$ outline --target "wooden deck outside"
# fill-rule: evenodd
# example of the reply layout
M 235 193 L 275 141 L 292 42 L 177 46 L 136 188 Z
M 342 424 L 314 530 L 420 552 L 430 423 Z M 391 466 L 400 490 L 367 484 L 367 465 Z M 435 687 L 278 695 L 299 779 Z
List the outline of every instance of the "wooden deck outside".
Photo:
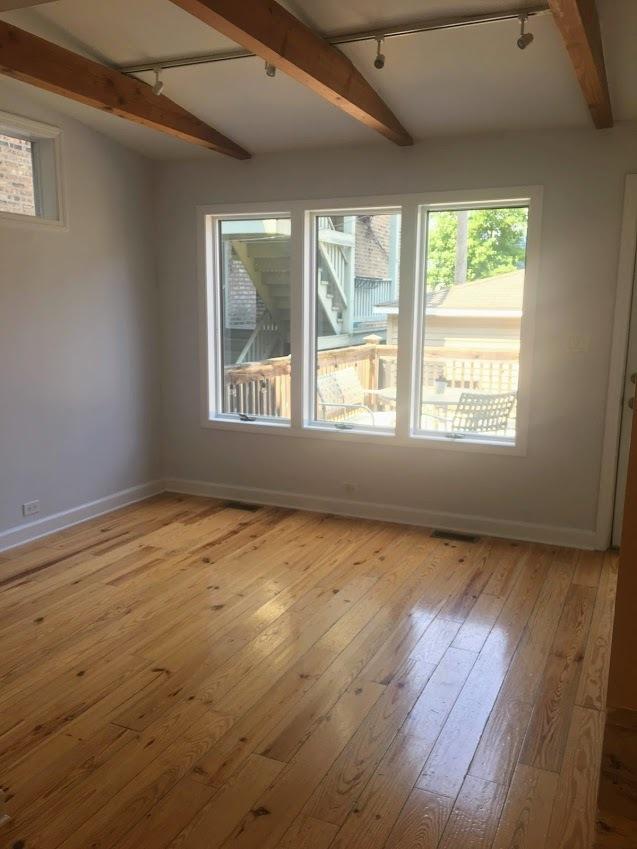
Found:
M 518 387 L 519 357 L 517 352 L 504 350 L 474 351 L 428 346 L 424 360 L 424 385 L 432 390 L 436 377 L 442 372 L 452 388 L 464 388 L 475 391 L 516 392 Z M 225 411 L 290 418 L 290 381 L 291 365 L 290 356 L 285 356 L 254 363 L 231 366 L 225 370 Z M 321 376 L 341 369 L 355 367 L 362 387 L 371 391 L 396 386 L 397 346 L 380 343 L 377 336 L 371 335 L 367 344 L 319 351 L 317 357 L 317 375 Z
M 2 846 L 30 849 L 215 849 L 586 849 L 592 842 L 616 570 L 616 556 L 484 538 L 472 543 L 432 538 L 427 530 L 270 508 L 246 511 L 201 498 L 164 495 L 0 555 L 1 596 L 0 780 L 12 820 L 2 827 Z

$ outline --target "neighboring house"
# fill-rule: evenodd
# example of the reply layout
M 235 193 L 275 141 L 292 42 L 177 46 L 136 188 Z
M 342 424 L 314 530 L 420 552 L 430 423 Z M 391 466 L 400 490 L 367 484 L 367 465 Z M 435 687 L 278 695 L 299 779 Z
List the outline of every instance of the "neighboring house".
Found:
M 29 140 L 6 135 L 0 133 L 0 210 L 18 214 L 35 215 L 34 187 L 33 182 L 33 165 L 31 144 Z
M 430 292 L 426 300 L 426 320 L 425 325 L 426 345 L 433 347 L 446 347 L 458 350 L 475 350 L 518 351 L 519 347 L 524 277 L 524 268 L 509 272 L 461 284 L 455 284 Z M 387 344 L 397 344 L 398 312 L 398 300 L 375 306 L 375 312 L 388 316 Z

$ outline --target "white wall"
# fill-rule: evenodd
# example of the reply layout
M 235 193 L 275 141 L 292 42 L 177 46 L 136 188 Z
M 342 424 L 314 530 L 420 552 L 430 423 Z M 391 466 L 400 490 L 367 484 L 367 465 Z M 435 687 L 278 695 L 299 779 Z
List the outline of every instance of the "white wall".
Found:
M 231 486 L 282 493 L 278 500 L 294 502 L 294 492 L 318 497 L 315 505 L 343 507 L 348 499 L 404 507 L 405 517 L 438 519 L 448 525 L 473 526 L 536 538 L 592 544 L 595 527 L 624 177 L 637 169 L 637 128 L 625 126 L 602 132 L 592 130 L 508 134 L 424 142 L 410 149 L 391 146 L 259 156 L 244 164 L 222 159 L 163 164 L 158 169 L 158 267 L 162 304 L 163 471 L 170 478 L 218 483 L 222 492 Z M 412 448 L 332 441 L 214 431 L 200 426 L 195 207 L 199 204 L 529 185 L 544 185 L 541 274 L 537 308 L 530 430 L 527 456 L 521 457 L 437 450 L 424 445 Z M 357 482 L 359 489 L 353 497 L 344 493 L 343 481 Z M 585 338 L 587 351 L 573 351 L 573 337 Z M 261 497 L 278 498 L 271 493 L 255 493 Z
M 63 117 L 24 97 L 25 88 L 13 83 L 0 86 L 0 109 L 63 127 L 62 152 L 69 227 L 66 232 L 0 223 L 0 548 L 3 544 L 2 531 L 24 524 L 21 503 L 38 498 L 41 506 L 40 519 L 158 478 L 159 384 L 157 329 L 157 295 L 153 247 L 152 168 L 148 161 L 73 120 Z M 4 545 L 15 539 L 5 535 Z

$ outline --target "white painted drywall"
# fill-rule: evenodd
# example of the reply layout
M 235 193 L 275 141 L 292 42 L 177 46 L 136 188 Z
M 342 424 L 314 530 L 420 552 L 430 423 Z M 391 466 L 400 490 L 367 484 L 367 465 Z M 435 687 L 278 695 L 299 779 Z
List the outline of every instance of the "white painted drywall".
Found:
M 626 173 L 637 170 L 637 127 L 628 125 L 608 131 L 580 130 L 515 133 L 423 142 L 410 149 L 391 146 L 264 155 L 244 163 L 217 160 L 168 163 L 157 166 L 158 267 L 162 304 L 162 376 L 164 473 L 167 477 L 337 499 L 361 501 L 517 524 L 561 529 L 592 536 L 595 528 L 624 181 Z M 412 448 L 329 441 L 215 431 L 200 426 L 195 206 L 205 204 L 436 190 L 473 189 L 537 184 L 544 186 L 540 288 L 538 294 L 528 456 L 522 457 L 436 450 L 425 445 Z M 357 493 L 348 496 L 343 487 L 345 481 L 358 483 Z
M 52 112 L 26 97 L 26 86 L 0 84 L 0 109 L 62 127 L 62 152 L 68 223 L 66 232 L 0 222 L 0 532 L 23 524 L 21 504 L 38 498 L 41 509 L 34 521 L 158 478 L 158 433 L 159 381 L 157 333 L 157 298 L 153 241 L 152 167 L 145 159 L 75 121 Z

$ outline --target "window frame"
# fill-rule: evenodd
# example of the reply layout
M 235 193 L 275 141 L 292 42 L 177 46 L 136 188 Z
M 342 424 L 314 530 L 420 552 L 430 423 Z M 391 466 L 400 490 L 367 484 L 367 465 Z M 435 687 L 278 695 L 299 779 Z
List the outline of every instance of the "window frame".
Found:
M 539 272 L 542 186 L 520 186 L 503 188 L 444 191 L 286 201 L 203 205 L 197 207 L 197 260 L 199 285 L 200 423 L 205 428 L 301 438 L 326 439 L 401 447 L 524 456 L 527 450 L 536 296 Z M 504 205 L 528 206 L 527 250 L 521 327 L 516 442 L 439 436 L 417 430 L 417 407 L 413 400 L 420 397 L 419 345 L 424 326 L 420 313 L 426 287 L 421 273 L 426 253 L 421 238 L 424 209 L 496 207 Z M 323 214 L 353 214 L 396 211 L 401 215 L 400 269 L 397 374 L 397 396 L 395 432 L 361 426 L 344 429 L 314 421 L 315 363 L 315 253 L 313 216 Z M 217 397 L 218 385 L 213 385 L 219 360 L 220 335 L 218 329 L 220 299 L 218 251 L 212 253 L 218 230 L 213 223 L 221 218 L 242 217 L 290 217 L 291 221 L 291 378 L 291 420 L 240 421 L 233 415 L 219 413 Z
M 0 110 L 0 133 L 31 141 L 32 147 L 34 196 L 36 214 L 32 215 L 0 210 L 0 223 L 11 225 L 67 230 L 66 209 L 62 168 L 62 129 L 58 127 L 6 112 Z

